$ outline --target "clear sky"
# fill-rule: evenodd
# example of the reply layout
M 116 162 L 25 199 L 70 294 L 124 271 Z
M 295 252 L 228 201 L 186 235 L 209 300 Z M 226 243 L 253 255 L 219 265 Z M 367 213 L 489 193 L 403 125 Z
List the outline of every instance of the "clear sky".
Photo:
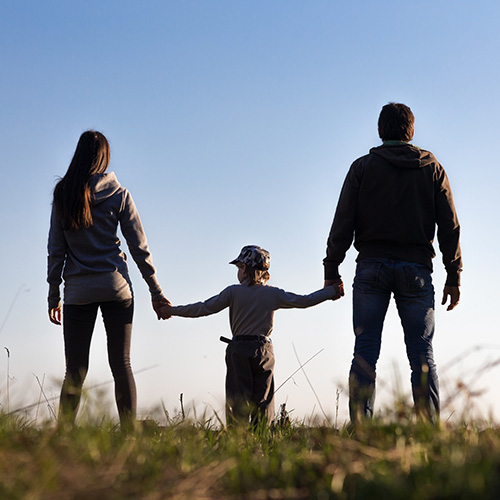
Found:
M 500 357 L 496 293 L 500 172 L 496 146 L 498 131 L 500 72 L 500 4 L 495 1 L 309 0 L 60 1 L 20 1 L 0 3 L 0 163 L 2 171 L 0 273 L 0 346 L 9 348 L 0 355 L 0 404 L 11 409 L 39 401 L 38 377 L 48 398 L 58 396 L 64 369 L 62 330 L 47 319 L 46 246 L 52 191 L 58 176 L 64 175 L 80 134 L 91 127 L 104 132 L 111 144 L 111 169 L 131 192 L 138 207 L 166 296 L 175 304 L 206 299 L 236 281 L 236 269 L 228 264 L 245 244 L 258 244 L 272 252 L 271 284 L 301 294 L 322 287 L 325 244 L 342 183 L 351 162 L 379 143 L 376 125 L 380 108 L 389 101 L 406 102 L 416 115 L 415 144 L 434 152 L 449 174 L 462 227 L 464 266 L 461 304 L 452 313 L 437 305 L 435 353 L 441 380 L 444 419 L 467 409 L 500 419 L 499 367 L 492 366 Z M 136 299 L 132 362 L 137 374 L 139 413 L 144 416 L 163 403 L 171 415 L 179 411 L 179 396 L 182 392 L 186 410 L 223 414 L 225 364 L 220 335 L 230 335 L 227 311 L 209 318 L 156 321 L 146 286 L 130 260 Z M 294 418 L 307 418 L 323 410 L 334 419 L 339 390 L 339 422 L 347 418 L 347 378 L 352 354 L 351 289 L 356 253 L 352 249 L 340 269 L 346 284 L 346 298 L 305 310 L 277 311 L 274 334 L 277 386 L 296 370 L 300 363 L 320 352 L 305 368 L 310 384 L 299 372 L 276 393 L 276 404 L 286 403 Z M 397 313 L 392 305 L 386 321 L 378 373 L 378 408 L 393 400 L 395 391 L 409 396 L 409 372 Z M 111 380 L 101 321 L 93 339 L 88 386 Z M 439 253 L 434 274 L 437 303 L 445 280 Z M 103 386 L 105 402 L 111 400 L 111 384 Z

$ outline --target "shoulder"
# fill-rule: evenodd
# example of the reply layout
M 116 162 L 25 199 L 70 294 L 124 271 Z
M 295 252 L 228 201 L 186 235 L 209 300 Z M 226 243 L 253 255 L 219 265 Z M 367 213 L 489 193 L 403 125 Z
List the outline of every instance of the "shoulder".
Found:
M 241 286 L 243 285 L 236 284 L 232 284 L 234 285 L 230 285 L 225 288 L 220 292 L 219 296 L 234 296 L 242 292 L 243 287 Z
M 424 167 L 424 170 L 428 170 L 432 173 L 433 180 L 439 183 L 443 182 L 447 176 L 444 167 L 440 164 L 435 155 L 431 152 L 422 148 L 418 148 L 420 153 L 420 158 L 421 166 Z
M 116 174 L 114 172 L 110 172 L 106 174 L 105 175 L 109 176 L 110 184 L 113 184 L 112 185 L 114 189 L 114 194 L 120 196 L 124 198 L 131 198 L 131 195 L 128 189 L 122 185 L 121 184 L 117 178 Z
M 414 146 L 418 151 L 420 155 L 421 161 L 426 163 L 435 165 L 441 168 L 442 170 L 442 167 L 438 161 L 436 157 L 431 151 L 418 147 Z
M 358 158 L 351 164 L 347 177 L 352 179 L 356 179 L 359 181 L 362 177 L 367 168 L 376 158 L 376 155 L 372 153 L 373 149 L 369 153 Z
M 373 150 L 377 148 L 372 148 L 369 153 L 366 154 L 360 157 L 353 161 L 351 165 L 351 170 L 354 170 L 361 169 L 368 163 L 372 160 L 374 156 Z

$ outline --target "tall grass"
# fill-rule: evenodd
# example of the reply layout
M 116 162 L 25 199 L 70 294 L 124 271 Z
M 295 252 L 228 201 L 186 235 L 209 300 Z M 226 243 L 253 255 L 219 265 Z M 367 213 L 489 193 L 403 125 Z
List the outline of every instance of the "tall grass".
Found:
M 346 428 L 336 429 L 329 425 L 310 426 L 303 422 L 291 421 L 284 408 L 275 426 L 250 432 L 247 428 L 224 429 L 216 418 L 196 422 L 179 414 L 172 417 L 166 413 L 162 419 L 142 421 L 133 432 L 124 433 L 107 417 L 90 419 L 73 428 L 57 429 L 51 421 L 38 427 L 24 417 L 0 414 L 0 498 L 11 499 L 171 499 L 416 499 L 496 499 L 500 490 L 500 432 L 495 426 L 465 422 L 434 427 L 412 421 L 410 409 L 389 412 L 353 432 Z

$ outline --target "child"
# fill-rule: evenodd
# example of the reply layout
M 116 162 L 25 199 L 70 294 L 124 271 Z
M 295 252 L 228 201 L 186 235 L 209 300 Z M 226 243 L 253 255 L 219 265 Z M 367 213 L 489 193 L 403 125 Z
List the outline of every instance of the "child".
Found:
M 229 263 L 238 266 L 238 275 L 239 285 L 232 285 L 223 290 L 220 294 L 202 302 L 179 306 L 166 305 L 159 311 L 163 319 L 173 316 L 192 317 L 209 316 L 229 306 L 230 325 L 233 336 L 226 350 L 226 419 L 228 424 L 240 421 L 248 423 L 249 418 L 254 426 L 260 421 L 270 423 L 274 416 L 274 359 L 273 348 L 270 338 L 273 327 L 274 311 L 281 308 L 306 308 L 320 303 L 328 299 L 336 299 L 341 296 L 332 285 L 307 295 L 297 295 L 265 284 L 269 279 L 270 253 L 259 246 L 250 245 L 244 247 L 237 258 Z

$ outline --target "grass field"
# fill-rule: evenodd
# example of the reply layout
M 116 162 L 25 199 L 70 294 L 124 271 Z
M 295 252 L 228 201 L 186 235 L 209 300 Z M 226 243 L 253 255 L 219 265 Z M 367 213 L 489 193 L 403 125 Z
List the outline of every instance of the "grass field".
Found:
M 0 499 L 21 499 L 94 499 L 327 499 L 498 499 L 500 494 L 500 431 L 491 425 L 460 422 L 436 427 L 412 423 L 409 413 L 399 412 L 372 422 L 353 433 L 346 428 L 336 429 L 331 426 L 311 426 L 283 419 L 273 428 L 250 432 L 245 428 L 226 430 L 217 421 L 193 422 L 179 415 L 174 418 L 165 417 L 162 422 L 147 420 L 140 423 L 135 431 L 125 434 L 104 416 L 68 429 L 55 429 L 54 421 L 36 425 L 20 416 L 0 415 Z

